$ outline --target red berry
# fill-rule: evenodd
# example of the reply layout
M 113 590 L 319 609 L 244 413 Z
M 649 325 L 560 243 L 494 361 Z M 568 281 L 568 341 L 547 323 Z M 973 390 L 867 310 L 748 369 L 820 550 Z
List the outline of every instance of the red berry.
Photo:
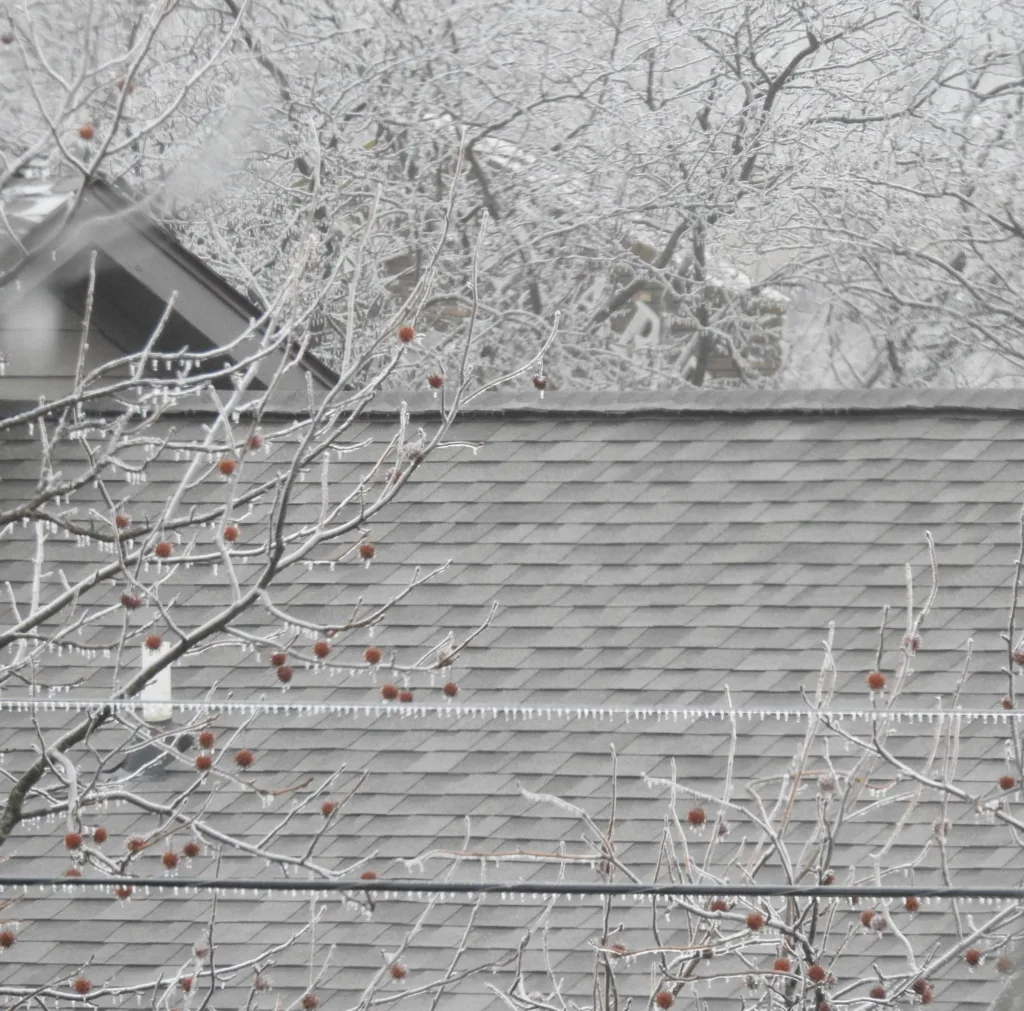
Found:
M 279 681 L 285 684 L 289 683 L 293 675 L 293 669 L 287 665 L 283 665 L 277 668 L 276 675 Z
M 271 665 L 279 667 L 287 663 L 287 654 L 278 652 L 270 656 L 270 661 Z
M 0 948 L 8 949 L 16 942 L 16 936 L 14 932 L 8 929 L 0 930 Z
M 91 140 L 94 136 L 95 131 L 93 125 L 90 123 L 83 123 L 77 130 L 79 137 L 85 140 Z
M 134 610 L 139 608 L 142 604 L 142 600 L 138 596 L 128 593 L 121 594 L 120 600 L 121 604 L 128 610 Z
M 66 833 L 64 840 L 65 847 L 71 850 L 76 850 L 81 847 L 83 840 L 82 835 L 74 831 Z
M 193 984 L 193 977 L 188 976 L 186 977 L 182 977 L 179 981 L 179 986 L 183 992 L 188 993 L 191 991 Z
M 133 891 L 132 886 L 126 885 L 122 885 L 115 887 L 114 892 L 115 896 L 123 900 L 130 898 Z
M 326 818 L 333 814 L 337 807 L 337 803 L 329 800 L 322 803 L 321 810 L 322 815 Z
M 401 690 L 399 693 L 399 701 L 405 703 L 409 703 L 414 701 L 414 696 L 412 691 L 408 690 Z
M 399 328 L 398 335 L 400 341 L 406 344 L 410 343 L 415 337 L 415 332 L 413 326 L 403 326 Z
M 364 651 L 364 658 L 369 664 L 374 665 L 380 662 L 383 656 L 382 652 L 378 647 L 370 646 Z
M 362 872 L 360 876 L 361 880 L 376 880 L 378 876 L 373 870 L 367 870 Z
M 1015 777 L 1007 774 L 1000 777 L 998 782 L 1000 789 L 1006 791 L 1011 790 L 1015 787 L 1017 782 Z
M 176 868 L 179 862 L 179 857 L 177 853 L 173 851 L 166 851 L 162 856 L 162 862 L 165 868 L 170 869 Z
M 183 846 L 183 853 L 188 859 L 193 859 L 199 856 L 201 852 L 201 847 L 199 843 L 195 841 L 190 841 Z
M 875 910 L 865 910 L 860 913 L 860 921 L 863 926 L 870 928 L 871 922 L 875 915 Z
M 403 980 L 407 975 L 407 969 L 401 964 L 397 962 L 391 965 L 390 972 L 391 977 L 396 980 Z
M 131 836 L 126 841 L 126 848 L 133 853 L 137 853 L 144 849 L 147 845 L 145 839 L 139 836 Z
M 304 1011 L 315 1011 L 315 1009 L 319 1007 L 320 1002 L 318 997 L 312 993 L 307 993 L 302 997 L 301 1004 Z
M 1014 707 L 1013 701 L 1008 696 L 1004 696 L 1001 701 L 1001 705 L 1004 710 L 1012 710 Z
M 539 390 L 544 390 L 547 385 L 547 378 L 542 374 L 535 374 L 532 380 L 534 386 Z
M 1007 955 L 1000 955 L 995 962 L 996 971 L 1002 974 L 1008 974 L 1013 968 L 1013 962 Z
M 789 959 L 785 957 L 780 957 L 775 959 L 773 966 L 774 972 L 787 973 L 791 971 L 791 963 Z
M 205 730 L 200 732 L 198 739 L 199 743 L 202 748 L 209 749 L 213 747 L 215 742 L 215 736 L 211 730 Z
M 431 388 L 438 389 L 442 387 L 444 383 L 444 380 L 442 376 L 438 374 L 430 374 L 427 379 L 428 383 Z
M 331 647 L 329 643 L 323 639 L 314 643 L 313 647 L 313 651 L 317 658 L 324 659 L 331 653 Z
M 885 688 L 886 684 L 886 679 L 884 674 L 879 671 L 873 671 L 867 675 L 866 681 L 869 687 L 873 691 L 879 691 Z
M 443 687 L 443 693 L 450 698 L 456 696 L 458 692 L 458 685 L 453 682 L 447 682 Z
M 746 918 L 746 926 L 752 931 L 759 931 L 765 926 L 765 919 L 763 915 L 757 912 L 750 912 Z
M 887 997 L 887 993 L 884 987 L 880 985 L 876 985 L 870 990 L 869 995 L 872 999 L 883 1000 Z
M 908 647 L 912 652 L 916 652 L 921 648 L 922 642 L 921 638 L 915 634 L 913 637 L 905 635 L 903 641 L 904 646 Z
M 964 951 L 964 959 L 969 965 L 974 966 L 978 965 L 982 961 L 983 953 L 980 949 L 972 947 Z
M 904 902 L 904 907 L 907 912 L 917 912 L 920 908 L 920 902 L 918 898 L 914 896 L 907 896 Z
M 170 542 L 164 541 L 160 541 L 155 546 L 154 553 L 158 558 L 165 559 L 171 556 L 173 548 Z
M 259 433 L 254 433 L 248 437 L 247 448 L 253 451 L 257 451 L 263 447 L 264 441 L 262 437 Z
M 159 649 L 162 644 L 162 636 L 155 634 L 150 634 L 144 639 L 144 644 L 147 649 L 153 651 Z
M 88 994 L 92 988 L 92 982 L 82 976 L 73 981 L 73 988 L 75 992 L 81 995 Z
M 270 989 L 271 983 L 268 977 L 263 974 L 257 974 L 254 978 L 252 986 L 255 991 L 265 991 Z
M 1019 665 L 1024 666 L 1024 649 L 1018 649 L 1013 652 L 1012 657 L 1014 662 Z
M 830 886 L 834 885 L 836 879 L 834 873 L 828 871 L 822 879 L 822 885 L 826 886 Z
M 375 555 L 375 546 L 371 543 L 364 543 L 359 546 L 359 555 L 365 560 L 372 559 Z
M 63 876 L 67 878 L 78 878 L 82 877 L 82 872 L 78 868 L 72 867 L 65 871 Z
M 930 982 L 922 978 L 918 978 L 911 984 L 911 990 L 921 996 L 923 993 L 932 989 Z
M 658 1007 L 664 1009 L 671 1007 L 674 1002 L 674 998 L 673 994 L 667 991 L 659 991 L 655 997 L 655 1002 Z
M 715 912 L 723 912 L 728 911 L 729 906 L 726 900 L 722 898 L 715 898 L 710 902 L 709 907 L 710 911 Z
M 127 514 L 121 513 L 117 513 L 114 518 L 116 529 L 123 530 L 130 526 L 131 520 Z
M 235 756 L 235 761 L 239 768 L 244 769 L 251 767 L 254 761 L 254 753 L 249 749 L 240 749 Z
M 95 829 L 93 833 L 93 839 L 96 844 L 101 845 L 106 842 L 109 837 L 108 830 L 104 827 L 100 826 Z
M 807 976 L 812 982 L 819 983 L 825 980 L 827 976 L 827 972 L 824 967 L 819 964 L 815 963 L 808 967 L 807 972 Z
M 240 535 L 239 527 L 235 525 L 229 525 L 224 530 L 223 536 L 225 541 L 232 543 L 236 542 Z
M 226 477 L 230 477 L 234 473 L 236 466 L 235 461 L 229 458 L 225 458 L 220 460 L 217 466 L 220 474 Z
M 380 693 L 383 699 L 388 700 L 395 700 L 399 695 L 399 689 L 393 684 L 387 683 L 381 686 Z
M 698 806 L 689 810 L 687 814 L 687 821 L 692 826 L 698 827 L 703 825 L 706 820 L 706 814 L 704 810 Z

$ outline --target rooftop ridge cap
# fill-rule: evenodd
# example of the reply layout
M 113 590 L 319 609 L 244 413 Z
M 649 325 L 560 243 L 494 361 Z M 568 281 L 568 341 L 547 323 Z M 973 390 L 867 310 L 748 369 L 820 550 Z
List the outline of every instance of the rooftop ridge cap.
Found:
M 955 413 L 1003 415 L 1024 415 L 1024 390 L 985 389 L 871 390 L 815 390 L 752 391 L 692 390 L 662 395 L 643 391 L 607 392 L 585 391 L 546 391 L 542 399 L 537 391 L 485 394 L 459 410 L 459 417 L 494 417 L 534 419 L 677 417 L 724 416 L 794 416 L 909 415 Z M 379 394 L 361 412 L 365 418 L 385 418 L 398 414 L 404 402 L 411 417 L 438 416 L 451 402 L 428 391 L 395 391 Z M 268 416 L 294 416 L 309 413 L 309 397 L 298 392 L 273 398 L 263 413 Z M 206 416 L 214 413 L 206 403 L 193 401 L 165 409 L 167 415 Z M 119 411 L 121 406 L 97 401 L 90 408 L 98 414 Z M 10 407 L 35 407 L 9 400 L 0 415 L 14 413 Z

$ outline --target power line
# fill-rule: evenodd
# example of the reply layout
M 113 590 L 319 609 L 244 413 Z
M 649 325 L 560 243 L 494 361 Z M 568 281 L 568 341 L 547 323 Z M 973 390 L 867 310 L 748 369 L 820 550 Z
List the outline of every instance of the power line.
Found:
M 818 717 L 835 723 L 879 720 L 898 723 L 988 723 L 1005 725 L 1024 718 L 1024 710 L 815 710 L 811 709 L 694 707 L 664 709 L 645 707 L 531 706 L 493 704 L 465 705 L 450 704 L 432 705 L 415 704 L 302 702 L 268 701 L 263 698 L 257 701 L 214 700 L 174 701 L 165 705 L 181 714 L 214 713 L 250 715 L 259 713 L 297 717 L 329 714 L 355 717 L 416 719 L 433 716 L 449 719 L 491 718 L 515 722 L 569 720 L 621 720 L 625 722 L 674 722 L 703 719 L 768 720 L 802 722 Z M 18 713 L 29 711 L 95 713 L 105 709 L 134 712 L 149 704 L 139 699 L 7 698 L 0 699 L 0 709 Z
M 881 886 L 830 885 L 708 884 L 556 883 L 531 884 L 522 882 L 490 883 L 454 882 L 437 883 L 405 879 L 367 879 L 316 880 L 201 878 L 136 878 L 125 876 L 94 878 L 41 875 L 0 875 L 0 889 L 57 888 L 71 890 L 94 888 L 106 891 L 119 887 L 181 892 L 204 891 L 273 893 L 325 893 L 360 892 L 379 894 L 413 895 L 419 897 L 467 896 L 473 899 L 485 896 L 549 898 L 563 896 L 615 896 L 637 900 L 668 897 L 782 897 L 830 899 L 841 898 L 902 898 L 1024 901 L 1024 887 L 964 887 L 903 885 Z

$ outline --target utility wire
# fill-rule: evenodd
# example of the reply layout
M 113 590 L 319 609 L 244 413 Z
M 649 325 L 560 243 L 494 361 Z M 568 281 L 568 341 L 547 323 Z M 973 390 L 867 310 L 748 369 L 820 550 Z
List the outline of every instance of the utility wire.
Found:
M 303 893 L 367 892 L 430 895 L 466 895 L 474 898 L 486 895 L 546 897 L 559 896 L 620 896 L 628 898 L 666 897 L 750 897 L 855 898 L 992 899 L 1024 901 L 1024 887 L 872 886 L 855 886 L 695 884 L 657 884 L 653 885 L 584 883 L 488 883 L 454 882 L 438 883 L 406 879 L 272 880 L 217 878 L 137 878 L 122 876 L 87 878 L 41 875 L 0 875 L 0 888 L 54 887 L 67 889 L 129 887 L 136 889 L 203 891 L 208 890 Z

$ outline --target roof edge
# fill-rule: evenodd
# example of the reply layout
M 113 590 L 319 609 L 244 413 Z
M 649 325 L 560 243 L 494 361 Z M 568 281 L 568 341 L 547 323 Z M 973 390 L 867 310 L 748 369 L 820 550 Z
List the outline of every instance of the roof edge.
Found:
M 497 391 L 482 395 L 460 410 L 460 417 L 570 418 L 591 418 L 810 415 L 815 416 L 859 415 L 895 415 L 962 412 L 1008 415 L 1024 415 L 1024 390 L 983 389 L 873 390 L 818 390 L 745 391 L 687 390 L 664 395 L 645 391 L 608 392 L 576 391 L 546 391 L 543 400 L 536 391 L 510 393 Z M 379 393 L 363 411 L 363 417 L 390 417 L 398 414 L 404 402 L 413 417 L 436 417 L 449 400 L 426 391 Z M 310 402 L 304 393 L 274 395 L 264 415 L 291 417 L 309 414 Z M 204 400 L 192 400 L 167 409 L 167 414 L 203 417 L 213 413 Z M 119 404 L 97 402 L 90 408 L 98 413 L 120 410 Z M 7 404 L 5 413 L 11 414 L 13 407 L 32 407 L 38 404 Z

